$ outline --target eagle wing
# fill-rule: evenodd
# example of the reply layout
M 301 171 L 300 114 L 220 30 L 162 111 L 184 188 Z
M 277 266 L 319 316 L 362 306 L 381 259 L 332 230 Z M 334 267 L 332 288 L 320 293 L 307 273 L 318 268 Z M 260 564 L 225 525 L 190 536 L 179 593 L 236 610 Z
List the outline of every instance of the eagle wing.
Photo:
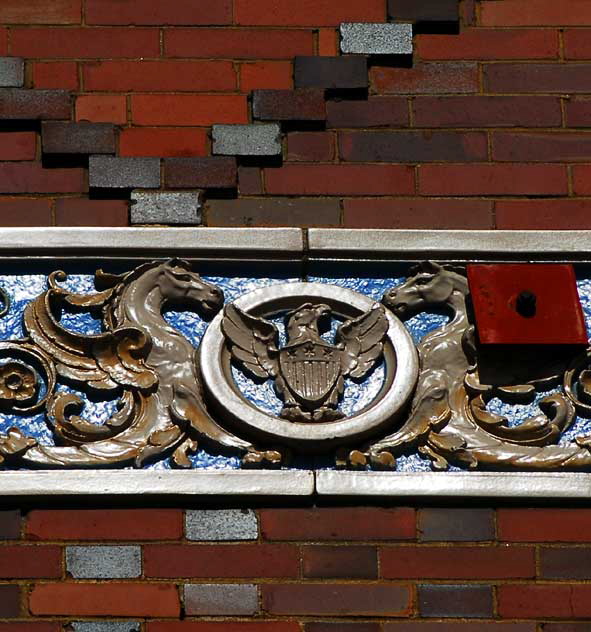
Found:
M 365 377 L 374 366 L 382 354 L 384 337 L 387 332 L 389 324 L 383 306 L 376 303 L 373 308 L 356 318 L 345 321 L 337 330 L 336 338 L 338 345 L 342 350 L 341 361 L 343 375 L 358 379 Z
M 260 379 L 267 379 L 271 377 L 277 377 L 279 369 L 278 354 L 279 337 L 277 327 L 272 323 L 262 318 L 254 317 L 241 310 L 233 304 L 228 304 L 224 309 L 224 314 L 221 327 L 230 349 L 232 356 L 247 372 Z

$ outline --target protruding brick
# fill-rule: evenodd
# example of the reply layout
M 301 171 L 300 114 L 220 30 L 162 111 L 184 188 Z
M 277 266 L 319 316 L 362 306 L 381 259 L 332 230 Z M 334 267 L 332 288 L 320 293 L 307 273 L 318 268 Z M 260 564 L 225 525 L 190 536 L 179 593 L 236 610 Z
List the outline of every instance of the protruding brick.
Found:
M 388 0 L 388 13 L 391 18 L 395 20 L 405 20 L 417 22 L 444 22 L 457 21 L 459 18 L 459 0 L 422 0 L 418 3 L 417 0 Z
M 572 230 L 591 229 L 591 200 L 571 198 L 555 199 L 542 198 L 538 199 L 518 200 L 498 200 L 495 204 L 496 225 L 498 229 L 517 230 Z
M 289 90 L 293 88 L 293 72 L 292 63 L 287 61 L 259 61 L 257 62 L 248 62 L 240 64 L 240 87 L 242 92 L 248 92 L 259 89 L 266 89 Z
M 17 510 L 2 510 L 0 513 L 0 540 L 12 540 L 20 538 L 21 518 L 21 513 Z M 4 217 L 4 210 L 0 205 L 0 217 Z M 6 202 L 7 198 L 2 198 L 0 202 Z
M 127 108 L 125 95 L 79 95 L 76 100 L 76 121 L 103 122 L 107 122 L 115 124 L 125 124 L 127 121 Z
M 327 109 L 327 126 L 331 128 L 356 128 L 379 127 L 406 127 L 409 123 L 408 102 L 406 98 L 400 97 L 371 97 L 366 101 L 359 101 L 355 100 L 347 101 L 328 101 L 326 105 Z
M 188 584 L 184 586 L 185 610 L 188 615 L 254 615 L 258 610 L 258 593 L 256 585 L 250 584 Z
M 371 83 L 377 93 L 384 94 L 432 94 L 477 93 L 479 89 L 479 80 L 478 65 L 473 62 L 463 62 L 429 63 L 417 63 L 411 68 L 382 67 L 376 66 L 370 70 Z
M 334 160 L 335 154 L 335 134 L 324 132 L 294 132 L 287 135 L 287 142 L 288 149 L 287 158 L 288 161 L 320 162 L 330 162 Z
M 251 509 L 195 509 L 186 511 L 185 520 L 186 539 L 197 541 L 227 541 L 256 540 L 258 536 L 258 522 L 256 513 Z
M 252 98 L 254 118 L 262 120 L 289 120 L 300 121 L 304 120 L 323 121 L 326 117 L 326 107 L 323 90 L 305 89 L 303 90 L 258 90 L 254 92 Z
M 93 200 L 86 198 L 60 198 L 55 201 L 55 225 L 60 226 L 91 226 L 122 227 L 129 225 L 129 209 L 127 200 Z
M 228 24 L 232 22 L 232 0 L 217 0 L 213 3 L 209 0 L 178 0 L 172 5 L 166 0 L 86 0 L 86 20 L 88 24 L 105 24 L 140 25 L 144 24 L 165 25 L 205 25 Z
M 132 127 L 121 130 L 119 137 L 119 155 L 124 156 L 200 156 L 207 155 L 208 138 L 206 129 L 196 128 L 160 128 Z
M 36 156 L 36 150 L 37 134 L 34 132 L 0 132 L 0 161 L 11 161 L 34 160 Z
M 132 95 L 131 101 L 132 118 L 135 124 L 142 125 L 207 126 L 219 123 L 247 123 L 248 117 L 246 95 L 185 95 L 181 94 L 167 95 L 147 94 L 145 95 Z
M 302 548 L 303 576 L 309 578 L 340 578 L 373 579 L 378 577 L 378 562 L 377 551 L 375 547 L 357 547 L 349 545 L 345 546 L 311 546 Z
M 24 59 L 17 57 L 0 57 L 0 88 L 9 87 L 22 87 L 24 83 Z
M 52 200 L 48 199 L 36 198 L 12 197 L 0 196 L 0 226 L 10 226 L 14 227 L 25 226 L 48 226 L 52 225 Z M 3 535 L 2 519 L 0 516 L 0 539 L 15 539 L 19 537 L 20 527 L 18 523 L 12 526 L 7 526 L 7 535 Z M 0 513 L 13 513 L 11 512 L 0 512 Z
M 199 193 L 193 192 L 151 192 L 133 191 L 131 195 L 131 224 L 166 224 L 199 225 L 201 221 L 201 205 Z
M 24 2 L 20 0 L 3 0 L 0 6 L 0 23 L 9 24 L 76 24 L 81 22 L 81 0 L 53 0 L 50 4 L 45 0 L 28 0 Z
M 0 92 L 0 118 L 9 119 L 42 119 L 49 120 L 69 119 L 71 114 L 71 97 L 68 92 L 60 90 L 37 90 L 3 89 Z
M 89 186 L 97 188 L 158 188 L 160 184 L 160 160 L 156 158 L 132 157 L 120 157 L 92 155 L 89 159 Z
M 135 578 L 140 576 L 142 572 L 141 555 L 141 548 L 137 546 L 67 546 L 66 551 L 66 571 L 74 578 L 80 579 L 89 578 L 103 579 L 124 578 Z
M 164 160 L 164 180 L 167 188 L 235 188 L 237 183 L 237 170 L 235 158 L 216 156 L 213 157 L 193 158 L 168 158 Z
M 140 632 L 140 623 L 136 621 L 122 621 L 124 622 L 107 621 L 101 622 L 95 621 L 93 622 L 72 622 L 68 625 L 72 628 L 72 632 Z
M 418 519 L 419 541 L 490 541 L 495 539 L 494 514 L 493 509 L 477 508 L 470 509 L 458 508 L 425 508 L 418 511 Z M 473 201 L 465 201 L 466 204 L 473 205 Z
M 51 169 L 45 168 L 39 162 L 25 162 L 21 163 L 0 163 L 0 193 L 81 193 L 87 191 L 84 169 L 78 168 Z
M 419 615 L 423 617 L 488 618 L 493 617 L 493 598 L 491 585 L 432 585 L 426 584 L 418 586 Z
M 20 612 L 20 587 L 17 585 L 9 584 L 0 585 L 0 617 L 5 618 L 14 618 L 19 616 Z
M 299 56 L 295 58 L 294 75 L 295 88 L 363 89 L 368 87 L 367 59 L 361 56 L 341 57 L 313 57 Z
M 33 87 L 36 89 L 59 89 L 77 91 L 79 86 L 78 77 L 78 66 L 76 62 L 64 61 L 57 61 L 55 62 L 36 62 L 32 64 L 32 75 Z
M 5 545 L 0 547 L 0 578 L 10 579 L 23 578 L 53 578 L 61 576 L 61 548 L 56 546 L 39 546 Z
M 378 23 L 342 23 L 340 26 L 341 42 L 340 46 L 342 54 L 382 55 L 413 55 L 413 39 L 412 26 L 408 24 Z
M 219 155 L 266 156 L 273 156 L 280 155 L 282 150 L 281 143 L 281 128 L 276 124 L 249 125 L 214 125 L 212 129 L 213 153 Z
M 42 145 L 44 153 L 53 154 L 114 154 L 116 150 L 115 137 L 115 127 L 109 123 L 100 123 L 78 122 L 74 123 L 64 122 L 42 122 Z
M 562 547 L 542 547 L 540 551 L 540 576 L 546 579 L 591 579 L 591 548 L 583 547 L 566 548 Z

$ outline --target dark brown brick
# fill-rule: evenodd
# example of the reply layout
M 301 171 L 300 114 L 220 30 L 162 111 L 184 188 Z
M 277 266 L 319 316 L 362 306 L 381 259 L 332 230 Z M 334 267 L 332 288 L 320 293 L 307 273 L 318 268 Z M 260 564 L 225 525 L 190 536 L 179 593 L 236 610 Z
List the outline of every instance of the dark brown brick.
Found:
M 457 21 L 459 18 L 459 0 L 388 0 L 388 13 L 391 19 L 419 22 L 440 22 Z
M 240 195 L 259 195 L 263 193 L 261 175 L 261 170 L 257 167 L 248 167 L 240 166 L 238 169 L 238 187 Z
M 517 162 L 525 161 L 530 162 L 554 162 L 591 161 L 591 132 L 585 133 L 557 132 L 544 134 L 516 133 L 494 133 L 492 139 L 492 146 L 493 160 Z
M 371 68 L 370 73 L 371 83 L 376 92 L 380 94 L 457 94 L 475 93 L 479 92 L 479 79 L 478 64 L 471 62 L 421 63 L 414 64 L 412 68 L 403 68 L 376 66 Z
M 253 95 L 253 117 L 261 120 L 299 120 L 322 121 L 326 119 L 326 107 L 323 90 L 309 89 L 301 90 L 254 90 Z
M 419 615 L 425 617 L 454 617 L 489 618 L 493 616 L 493 604 L 492 587 L 487 585 L 432 585 L 427 584 L 418 586 Z
M 0 226 L 12 227 L 27 226 L 48 226 L 52 225 L 52 200 L 48 199 L 13 197 L 8 197 L 2 196 L 0 199 Z M 0 535 L 0 539 L 18 538 L 19 528 L 18 522 L 10 532 L 16 534 L 12 536 L 4 536 Z
M 424 541 L 489 541 L 495 539 L 494 514 L 493 509 L 433 508 L 419 509 L 418 516 L 418 522 L 419 540 Z M 477 201 L 467 201 L 472 206 Z
M 11 89 L 1 89 L 0 94 L 0 118 L 9 119 L 39 119 L 52 120 L 67 119 L 71 118 L 72 100 L 69 92 L 61 90 L 33 90 Z
M 0 512 L 0 540 L 11 540 L 20 538 L 21 515 L 20 511 L 16 510 L 4 510 Z M 4 218 L 4 210 L 0 204 L 0 218 Z M 3 202 L 7 201 L 5 197 L 2 201 Z
M 128 218 L 129 212 L 127 200 L 90 200 L 86 198 L 63 198 L 56 200 L 55 208 L 55 222 L 57 226 L 127 226 L 129 222 Z
M 42 122 L 42 145 L 44 153 L 57 154 L 114 154 L 116 150 L 115 127 L 110 123 L 68 122 Z
M 477 132 L 404 132 L 377 131 L 373 132 L 339 132 L 339 152 L 342 159 L 346 161 L 367 162 L 420 162 L 443 161 L 461 162 L 472 161 L 485 161 L 487 157 L 487 138 L 485 133 Z
M 375 547 L 336 546 L 305 546 L 302 551 L 303 573 L 305 577 L 318 578 L 363 578 L 372 579 L 378 577 L 378 566 L 377 551 Z
M 492 623 L 436 622 L 401 622 L 399 623 L 388 623 L 384 625 L 383 632 L 536 632 L 536 627 L 534 623 L 508 623 L 504 622 Z
M 591 93 L 591 64 L 507 64 L 501 63 L 499 64 L 487 64 L 484 70 L 485 90 L 492 92 L 512 93 Z
M 540 553 L 540 573 L 541 577 L 549 579 L 591 579 L 591 548 L 583 547 L 568 548 L 546 547 L 542 547 Z
M 541 628 L 542 632 L 591 632 L 591 623 L 542 623 Z
M 164 159 L 164 176 L 166 186 L 172 188 L 234 188 L 237 184 L 237 168 L 235 158 L 214 156 L 214 157 L 195 158 L 189 157 Z
M 591 99 L 587 98 L 577 98 L 575 99 L 570 99 L 565 103 L 566 119 L 566 123 L 567 127 L 591 127 Z
M 288 151 L 287 160 L 292 161 L 317 162 L 328 162 L 334 160 L 335 150 L 335 138 L 333 133 L 323 132 L 294 132 L 287 135 Z
M 48 622 L 34 622 L 28 621 L 26 622 L 4 623 L 0 623 L 0 632 L 62 632 L 63 628 L 60 624 L 56 622 L 52 623 Z
M 84 192 L 88 189 L 85 180 L 85 172 L 82 168 L 54 169 L 44 168 L 40 163 L 32 162 L 21 163 L 0 163 L 0 192 L 5 193 L 59 193 Z
M 57 546 L 5 545 L 0 547 L 0 577 L 5 579 L 24 578 L 53 578 L 60 577 L 62 573 L 61 569 L 62 549 Z
M 11 618 L 18 617 L 20 612 L 20 588 L 16 585 L 0 585 L 0 617 L 5 618 Z
M 326 57 L 312 56 L 299 56 L 295 58 L 294 75 L 295 88 L 357 89 L 368 87 L 368 80 L 367 59 L 361 56 Z
M 377 623 L 345 623 L 315 622 L 305 623 L 304 628 L 305 632 L 381 632 L 381 626 Z
M 328 101 L 326 105 L 327 109 L 327 126 L 331 128 L 358 128 L 399 126 L 406 127 L 409 123 L 408 100 L 403 97 L 371 97 L 366 101 L 361 100 L 341 101 Z

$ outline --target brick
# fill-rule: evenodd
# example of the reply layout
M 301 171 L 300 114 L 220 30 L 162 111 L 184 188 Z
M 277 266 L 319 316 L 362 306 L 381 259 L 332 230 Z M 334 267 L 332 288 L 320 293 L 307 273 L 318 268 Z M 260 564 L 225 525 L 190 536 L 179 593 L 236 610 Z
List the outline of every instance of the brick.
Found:
M 0 118 L 7 119 L 52 119 L 69 119 L 71 112 L 71 97 L 68 92 L 60 90 L 33 90 L 5 89 L 0 91 Z
M 439 229 L 490 229 L 492 220 L 492 202 L 477 200 L 411 198 L 393 199 L 373 198 L 371 199 L 348 199 L 344 201 L 343 226 L 349 228 Z
M 168 224 L 197 225 L 201 224 L 201 205 L 199 194 L 194 192 L 189 193 L 169 192 L 150 192 L 134 191 L 131 195 L 131 211 L 130 220 L 131 224 Z
M 109 122 L 115 124 L 125 124 L 127 121 L 127 112 L 126 97 L 123 95 L 81 95 L 76 98 L 75 116 L 77 121 L 104 122 Z
M 566 125 L 568 127 L 591 127 L 591 99 L 582 97 L 580 98 L 576 98 L 565 101 Z
M 591 623 L 545 623 L 542 628 L 544 632 L 589 632 L 591 629 Z
M 208 225 L 213 226 L 299 226 L 303 227 L 318 226 L 340 226 L 340 205 L 338 199 L 291 199 L 266 197 L 258 199 L 226 200 L 210 200 L 208 207 Z
M 575 195 L 591 195 L 591 166 L 587 165 L 576 165 L 572 167 L 573 187 Z
M 188 92 L 211 91 L 215 92 L 236 90 L 237 84 L 236 74 L 232 63 L 228 61 L 108 61 L 85 64 L 83 68 L 84 86 L 86 91 L 141 92 L 145 91 L 156 92 L 170 92 L 175 91 Z
M 257 587 L 252 584 L 187 584 L 184 588 L 184 596 L 185 610 L 188 615 L 252 615 L 258 611 L 258 594 Z
M 140 125 L 171 125 L 208 126 L 218 123 L 248 123 L 248 114 L 246 97 L 241 95 L 153 95 L 134 95 L 130 98 L 133 122 Z
M 6 28 L 0 27 L 0 55 L 8 55 L 8 29 Z
M 368 80 L 367 59 L 362 56 L 338 57 L 320 57 L 296 56 L 294 66 L 294 83 L 296 88 L 357 89 L 368 87 Z
M 160 159 L 150 157 L 123 157 L 92 155 L 89 159 L 89 186 L 97 188 L 160 188 Z
M 85 198 L 62 198 L 55 201 L 55 222 L 57 226 L 91 226 L 120 227 L 127 226 L 129 212 L 127 200 L 92 200 Z
M 302 552 L 303 576 L 310 578 L 339 578 L 374 579 L 378 577 L 378 564 L 377 551 L 375 547 L 354 547 L 348 546 L 319 546 L 303 547 Z
M 495 165 L 426 165 L 419 168 L 419 194 L 448 196 L 459 195 L 473 196 L 488 195 L 566 195 L 568 191 L 565 167 L 557 165 L 523 165 L 519 164 Z
M 560 127 L 562 122 L 560 98 L 543 96 L 471 96 L 429 97 L 425 96 L 413 99 L 414 124 L 420 127 Z
M 167 584 L 129 583 L 78 583 L 56 583 L 38 584 L 33 587 L 29 597 L 30 612 L 35 615 L 124 616 L 153 617 L 178 617 L 180 613 L 180 603 L 176 586 Z
M 335 29 L 327 28 L 318 29 L 318 55 L 323 56 L 337 56 L 339 53 L 337 39 L 337 32 Z
M 126 128 L 119 133 L 119 155 L 126 156 L 203 156 L 208 154 L 208 138 L 206 129 L 194 128 Z
M 484 72 L 485 89 L 491 92 L 539 93 L 586 93 L 591 92 L 591 65 L 587 64 L 508 64 L 501 63 L 485 65 Z
M 421 60 L 491 60 L 514 59 L 558 59 L 559 53 L 559 45 L 558 34 L 557 30 L 543 29 L 490 30 L 484 29 L 465 29 L 459 34 L 453 36 L 453 45 L 450 47 L 450 35 L 417 35 L 416 40 L 417 53 Z
M 488 158 L 487 134 L 480 132 L 427 132 L 356 131 L 339 133 L 339 153 L 342 160 L 358 162 L 420 162 L 443 161 L 484 161 Z
M 376 92 L 382 94 L 430 94 L 453 93 L 475 93 L 479 91 L 479 80 L 477 64 L 472 62 L 444 62 L 440 63 L 416 63 L 413 68 L 401 68 L 376 66 L 370 69 L 370 81 Z
M 30 546 L 6 545 L 0 547 L 0 578 L 12 579 L 21 578 L 53 578 L 61 576 L 61 549 L 56 546 L 42 546 L 38 547 Z
M 287 160 L 292 161 L 319 162 L 325 162 L 334 160 L 335 152 L 335 139 L 333 134 L 324 132 L 295 132 L 288 134 L 288 147 Z
M 591 6 L 587 0 L 571 0 L 567 3 L 559 5 L 550 0 L 496 0 L 482 3 L 480 18 L 481 25 L 486 26 L 544 26 L 567 25 L 581 26 L 587 24 L 591 24 Z
M 488 618 L 493 617 L 493 597 L 491 587 L 486 585 L 433 585 L 426 584 L 418 586 L 418 604 L 420 617 L 455 617 Z
M 64 62 L 36 62 L 32 64 L 32 73 L 33 87 L 36 89 L 58 89 L 78 91 L 78 74 L 77 63 L 68 61 Z
M 307 26 L 319 27 L 328 26 L 337 26 L 342 22 L 384 22 L 386 17 L 385 12 L 385 6 L 383 0 L 367 0 L 361 4 L 352 0 L 301 0 L 296 4 L 288 0 L 235 0 L 235 20 L 237 24 L 252 25 Z
M 380 562 L 381 576 L 387 579 L 427 578 L 434 579 L 460 579 L 531 578 L 535 577 L 535 551 L 533 547 L 451 547 L 447 548 L 422 546 L 420 547 L 381 547 L 380 552 Z
M 456 508 L 425 508 L 418 511 L 418 521 L 419 541 L 490 541 L 495 539 L 494 513 L 493 509 L 479 508 L 470 509 Z M 477 202 L 470 200 L 463 203 L 472 205 Z
M 405 616 L 409 614 L 410 606 L 410 587 L 403 585 L 356 584 L 343 584 L 333 583 L 309 584 L 266 584 L 261 586 L 264 610 L 272 614 L 290 615 L 381 616 Z
M 260 168 L 240 166 L 238 169 L 238 190 L 241 195 L 259 195 L 263 193 L 262 185 L 261 172 Z
M 297 622 L 280 621 L 243 621 L 239 622 L 233 621 L 194 621 L 189 621 L 175 622 L 171 621 L 163 622 L 148 622 L 146 625 L 146 632 L 301 632 L 301 628 Z
M 186 539 L 196 541 L 233 541 L 256 540 L 258 536 L 258 521 L 256 513 L 251 509 L 195 509 L 185 511 L 185 523 Z
M 250 92 L 250 91 L 264 88 L 268 89 L 287 90 L 293 88 L 293 70 L 291 62 L 281 61 L 263 61 L 259 62 L 245 63 L 240 65 L 240 86 L 242 92 Z
M 591 586 L 587 584 L 537 584 L 535 585 L 502 585 L 497 588 L 499 616 L 507 618 L 581 618 L 591 616 Z
M 0 226 L 10 226 L 14 227 L 27 226 L 52 226 L 51 199 L 32 199 L 20 197 L 14 198 L 2 196 L 0 199 Z M 15 525 L 12 536 L 0 535 L 1 539 L 15 539 L 19 537 L 19 525 Z M 9 529 L 8 534 L 12 533 Z
M 568 29 L 564 31 L 564 54 L 566 59 L 583 60 L 591 59 L 591 43 L 588 37 L 588 31 L 585 29 Z
M 547 547 L 540 548 L 540 577 L 548 579 L 591 579 L 591 573 L 590 566 L 591 558 L 591 549 L 581 547 L 569 548 Z
M 246 125 L 212 125 L 212 153 L 219 155 L 265 156 L 276 156 L 282 153 L 280 125 L 274 124 L 248 124 Z
M 128 58 L 149 57 L 159 57 L 160 47 L 158 29 L 148 28 L 139 28 L 131 30 L 126 28 L 30 28 L 28 29 L 13 29 L 11 33 L 12 53 L 29 58 L 69 58 L 80 59 L 130 57 Z
M 497 519 L 499 540 L 506 541 L 539 542 L 591 542 L 591 509 L 498 509 L 497 514 Z
M 85 173 L 84 169 L 75 168 L 63 169 L 44 169 L 40 163 L 34 162 L 26 163 L 0 163 L 0 193 L 65 193 L 86 192 Z
M 556 132 L 545 134 L 515 133 L 495 133 L 492 137 L 492 146 L 493 160 L 502 161 L 555 162 L 591 161 L 591 133 Z
M 11 87 L 22 87 L 24 83 L 24 59 L 17 57 L 0 57 L 0 88 Z
M 108 123 L 100 123 L 78 122 L 74 123 L 64 122 L 42 122 L 42 147 L 44 153 L 55 154 L 114 154 L 116 150 L 115 137 L 115 129 L 113 125 Z
M 264 540 L 301 540 L 305 541 L 328 540 L 410 540 L 415 538 L 415 511 L 409 508 L 384 509 L 376 508 L 317 508 L 313 509 L 270 509 L 260 511 L 261 529 Z
M 205 25 L 228 24 L 232 23 L 232 5 L 231 0 L 219 0 L 213 3 L 209 0 L 178 0 L 172 5 L 165 0 L 86 0 L 86 20 L 87 24 L 158 25 Z
M 34 160 L 36 155 L 36 132 L 0 132 L 0 161 L 9 161 Z
M 9 24 L 78 24 L 81 20 L 81 0 L 53 0 L 50 4 L 43 0 L 27 0 L 27 2 L 22 2 L 22 0 L 3 0 L 0 9 L 0 23 Z
M 17 510 L 0 510 L 0 540 L 10 540 L 19 539 L 20 535 L 21 521 L 21 513 Z M 0 198 L 0 217 L 3 217 L 4 213 L 2 207 L 7 202 L 7 198 Z
M 327 114 L 327 127 L 332 128 L 356 128 L 379 127 L 406 127 L 409 123 L 408 102 L 406 98 L 400 97 L 371 97 L 366 101 L 330 101 L 326 102 Z
M 71 577 L 79 579 L 90 578 L 104 579 L 123 578 L 137 578 L 142 574 L 141 551 L 140 546 L 65 546 L 66 570 Z
M 62 632 L 62 626 L 58 623 L 38 622 L 26 621 L 28 622 L 14 623 L 0 623 L 0 632 Z
M 289 60 L 298 55 L 312 55 L 314 51 L 314 38 L 311 30 L 274 29 L 251 29 L 247 28 L 235 29 L 216 29 L 200 28 L 197 37 L 194 29 L 173 28 L 164 30 L 164 49 L 167 57 L 189 57 L 247 59 L 285 59 Z
M 70 625 L 72 629 L 72 632 L 140 632 L 140 623 L 136 621 L 126 621 L 122 622 L 71 622 Z
M 18 617 L 20 613 L 20 588 L 16 585 L 0 585 L 0 617 L 5 618 L 11 618 Z
M 235 158 L 215 156 L 200 158 L 168 158 L 163 161 L 165 183 L 167 188 L 235 188 L 237 183 L 237 170 Z
M 408 24 L 397 24 L 381 23 L 377 24 L 355 23 L 341 23 L 340 28 L 341 39 L 340 46 L 342 54 L 385 55 L 413 55 L 413 37 L 412 26 Z
M 567 199 L 542 199 L 538 200 L 522 200 L 496 201 L 496 226 L 500 229 L 512 229 L 525 230 L 529 229 L 542 230 L 546 229 L 561 230 L 575 230 L 585 228 L 591 228 L 591 201 L 587 200 Z
M 305 90 L 256 90 L 252 96 L 253 117 L 260 120 L 300 120 L 323 121 L 326 117 L 326 109 L 323 91 L 310 89 Z
M 421 3 L 414 0 L 388 0 L 388 14 L 392 19 L 413 21 L 416 22 L 440 22 L 457 21 L 459 18 L 458 12 L 459 0 L 421 0 Z
M 505 622 L 491 623 L 480 622 L 476 623 L 466 622 L 401 622 L 399 623 L 385 623 L 383 632 L 536 632 L 537 629 L 534 623 L 509 623 Z
M 306 623 L 304 628 L 306 632 L 381 632 L 381 626 L 377 623 L 345 623 L 314 622 L 310 623 Z
M 44 540 L 121 540 L 125 541 L 144 540 L 174 540 L 182 538 L 183 528 L 183 511 L 170 509 L 148 509 L 94 510 L 82 509 L 80 510 L 34 510 L 29 513 L 26 528 L 26 534 L 29 539 Z

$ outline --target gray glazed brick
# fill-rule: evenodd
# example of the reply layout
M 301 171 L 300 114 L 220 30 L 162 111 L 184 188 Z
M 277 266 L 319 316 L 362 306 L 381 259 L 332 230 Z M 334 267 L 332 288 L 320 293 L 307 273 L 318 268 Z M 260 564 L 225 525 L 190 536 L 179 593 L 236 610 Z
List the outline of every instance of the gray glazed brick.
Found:
M 66 570 L 75 578 L 96 578 L 100 579 L 121 578 L 133 578 L 141 576 L 141 550 L 139 546 L 66 546 Z
M 0 57 L 0 87 L 22 87 L 24 84 L 24 61 L 22 58 L 14 57 Z
M 220 155 L 266 156 L 273 156 L 280 155 L 282 150 L 280 126 L 276 124 L 263 124 L 257 125 L 248 124 L 244 125 L 213 125 L 212 131 L 213 143 L 213 153 Z
M 96 188 L 158 188 L 160 184 L 160 159 L 149 157 L 119 157 L 95 155 L 89 157 L 89 186 Z
M 257 586 L 253 584 L 189 584 L 184 586 L 184 598 L 186 615 L 251 615 L 256 613 L 258 609 L 258 593 Z
M 172 192 L 168 193 L 133 191 L 131 195 L 131 224 L 170 224 L 199 225 L 201 221 L 201 209 L 200 196 L 198 192 Z
M 256 540 L 258 536 L 258 526 L 256 514 L 253 510 L 227 509 L 223 510 L 187 510 L 186 515 L 186 536 L 188 540 L 203 541 L 223 541 Z
M 73 632 L 140 632 L 140 623 L 135 621 L 120 621 L 118 622 L 71 622 L 70 626 Z
M 363 23 L 342 23 L 340 27 L 341 39 L 341 53 L 347 53 L 371 55 L 411 55 L 413 51 L 412 28 L 411 24 Z

